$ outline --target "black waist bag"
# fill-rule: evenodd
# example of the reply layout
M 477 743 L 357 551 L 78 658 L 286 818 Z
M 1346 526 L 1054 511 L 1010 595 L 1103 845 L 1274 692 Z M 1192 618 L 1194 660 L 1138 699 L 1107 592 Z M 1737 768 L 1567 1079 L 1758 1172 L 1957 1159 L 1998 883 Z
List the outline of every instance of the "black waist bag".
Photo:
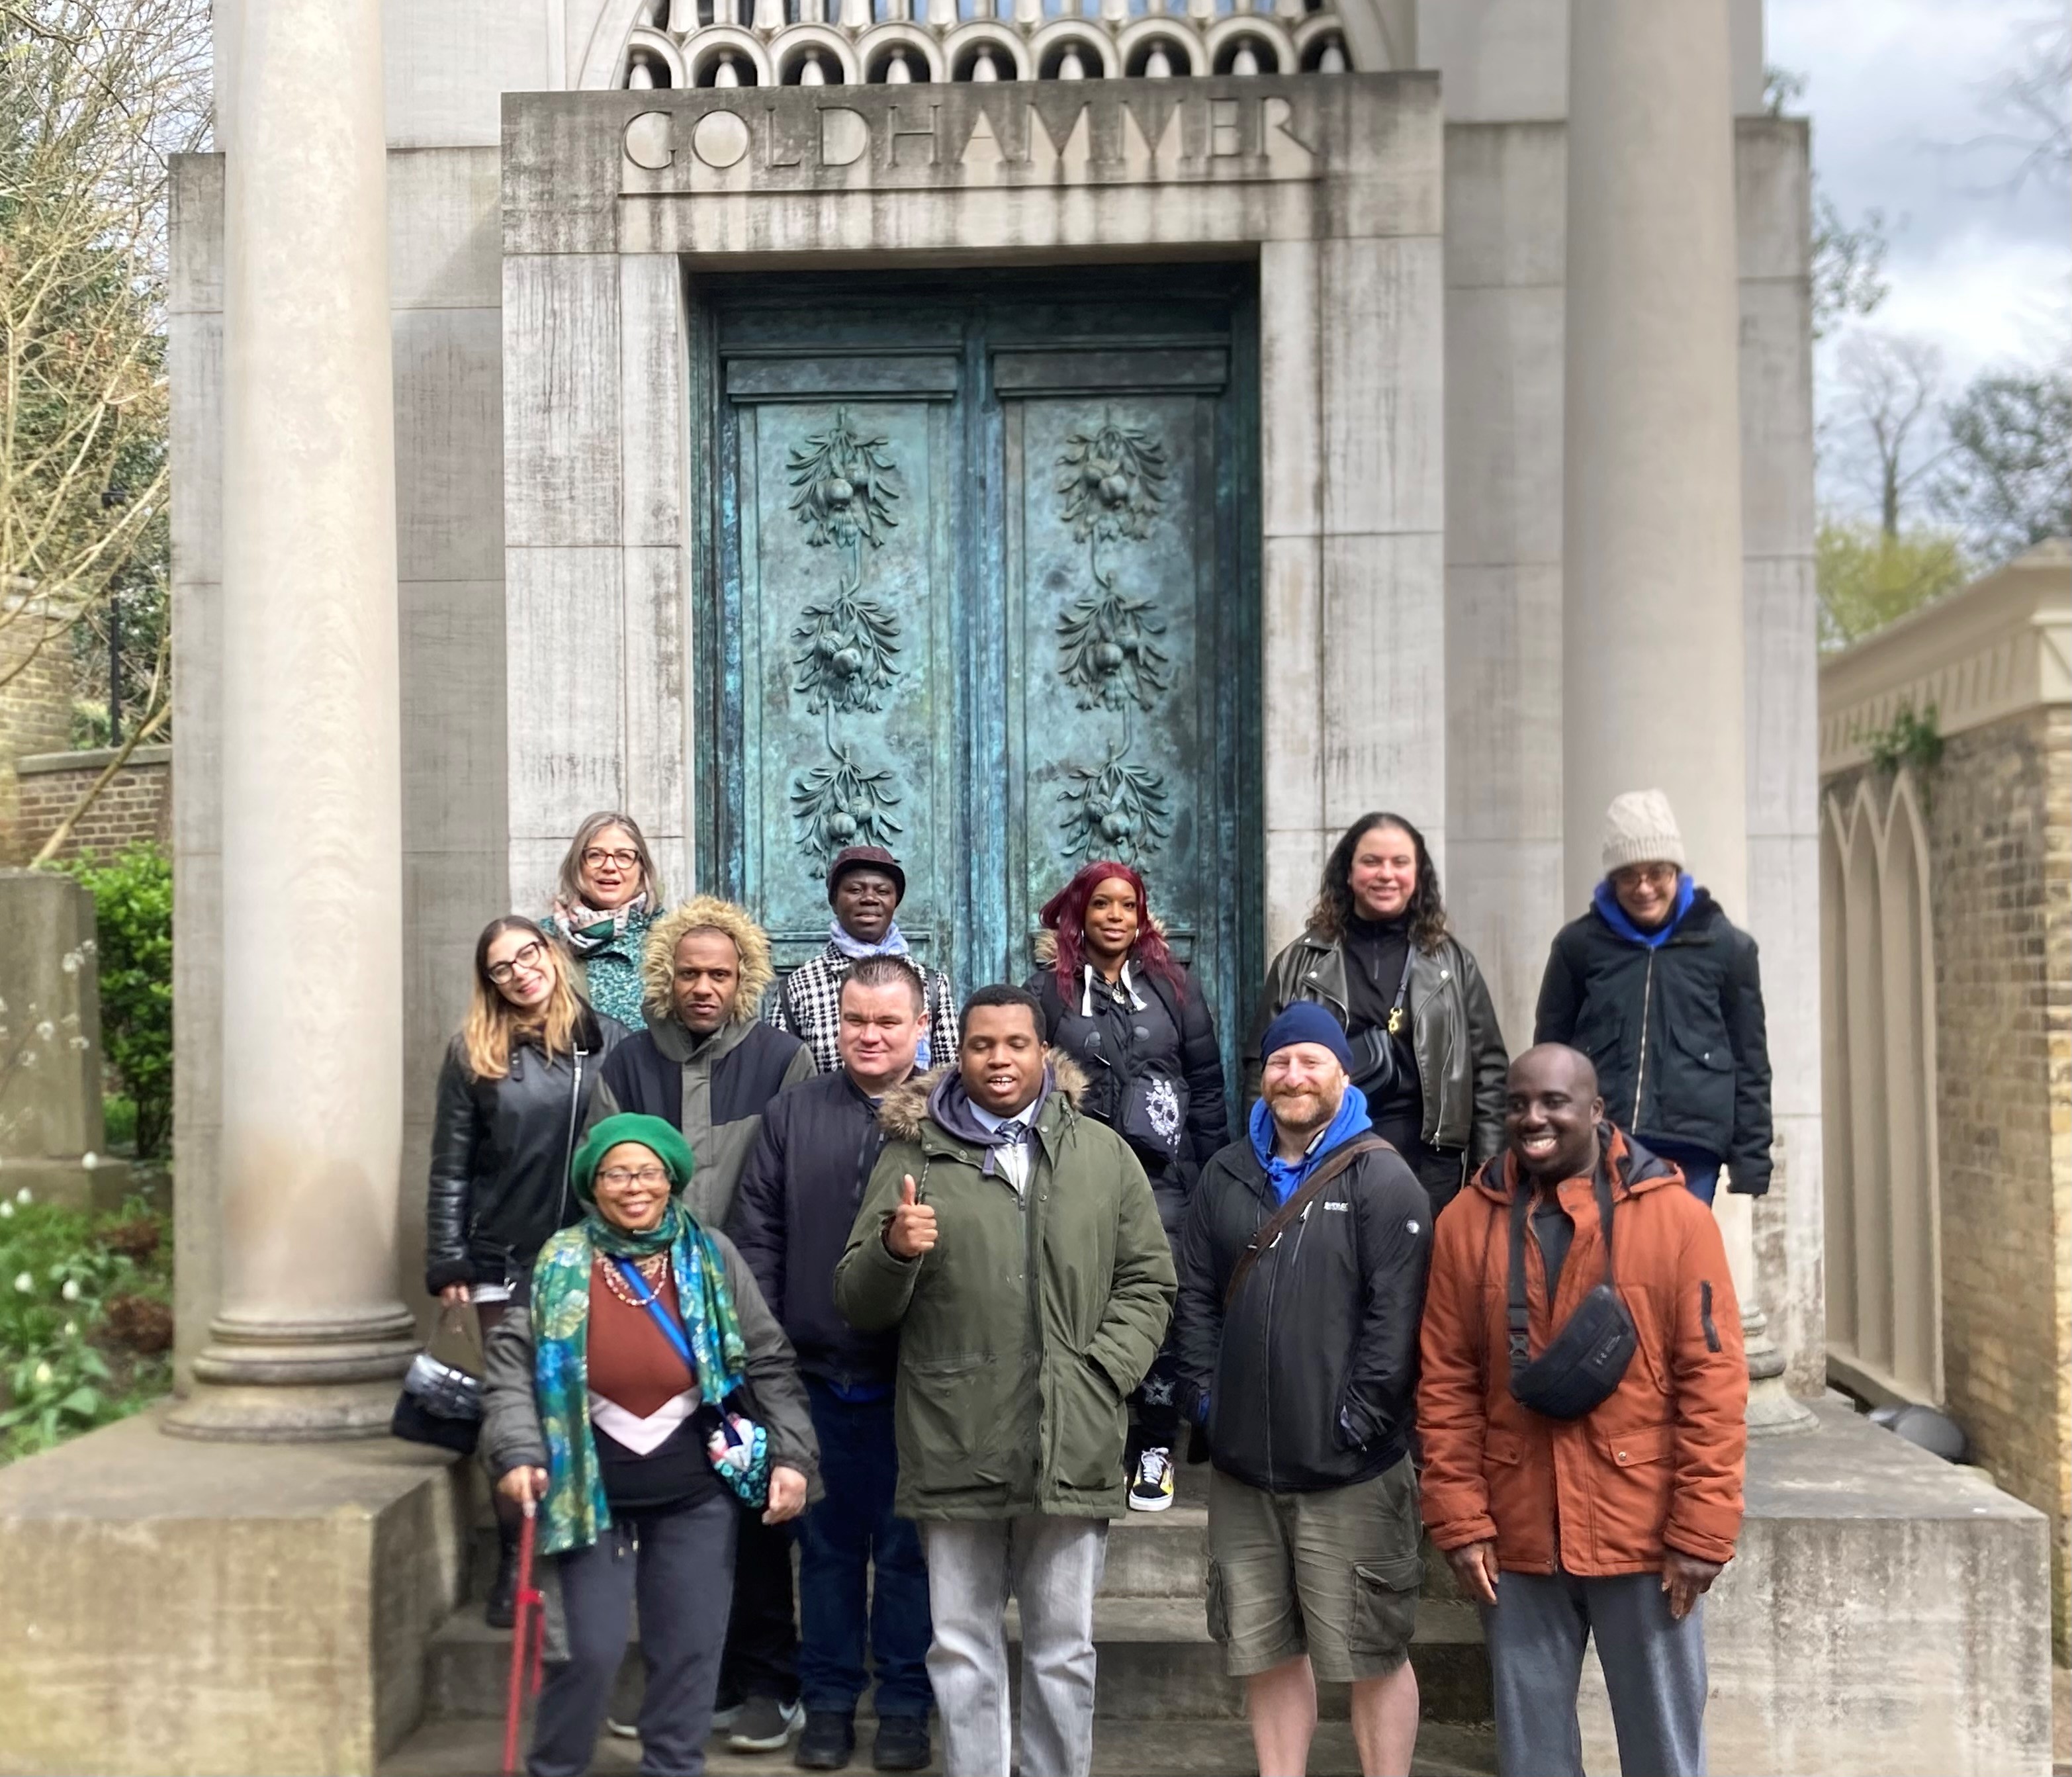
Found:
M 1511 1393 L 1521 1405 L 1547 1417 L 1568 1420 L 1585 1416 L 1615 1392 L 1637 1348 L 1637 1330 L 1615 1287 L 1612 1247 L 1613 1203 L 1607 1170 L 1601 1160 L 1594 1178 L 1605 1253 L 1605 1278 L 1588 1294 L 1536 1359 L 1529 1357 L 1529 1317 L 1524 1273 L 1523 1244 L 1532 1191 L 1523 1187 L 1513 1201 L 1510 1236 L 1508 1321 Z

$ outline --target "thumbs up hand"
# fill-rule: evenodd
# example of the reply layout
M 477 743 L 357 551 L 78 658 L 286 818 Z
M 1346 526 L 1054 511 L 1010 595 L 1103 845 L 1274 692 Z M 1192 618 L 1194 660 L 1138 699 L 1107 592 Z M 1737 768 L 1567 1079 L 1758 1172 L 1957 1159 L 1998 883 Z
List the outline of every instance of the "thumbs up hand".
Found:
M 934 1207 L 918 1201 L 917 1184 L 911 1174 L 902 1177 L 899 1203 L 884 1227 L 884 1245 L 896 1257 L 909 1262 L 934 1249 L 938 1238 Z

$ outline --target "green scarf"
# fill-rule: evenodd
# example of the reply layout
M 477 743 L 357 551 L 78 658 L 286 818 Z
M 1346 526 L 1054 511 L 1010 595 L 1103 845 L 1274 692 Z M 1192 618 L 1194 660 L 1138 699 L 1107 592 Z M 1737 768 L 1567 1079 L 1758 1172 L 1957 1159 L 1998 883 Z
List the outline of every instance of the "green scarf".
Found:
M 656 1228 L 637 1234 L 615 1228 L 593 1211 L 581 1223 L 554 1236 L 540 1253 L 532 1281 L 531 1313 L 535 1342 L 535 1389 L 549 1462 L 541 1552 L 553 1554 L 591 1545 L 610 1522 L 589 1416 L 586 1336 L 595 1258 L 640 1258 L 667 1249 L 702 1400 L 718 1407 L 742 1384 L 746 1349 L 717 1244 L 680 1202 L 672 1199 Z

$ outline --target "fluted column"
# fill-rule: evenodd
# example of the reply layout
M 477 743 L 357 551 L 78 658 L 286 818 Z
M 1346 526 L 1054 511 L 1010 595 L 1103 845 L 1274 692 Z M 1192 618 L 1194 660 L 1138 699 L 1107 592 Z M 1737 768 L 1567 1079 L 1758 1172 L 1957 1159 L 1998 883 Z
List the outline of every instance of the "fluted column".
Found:
M 1563 750 L 1566 902 L 1582 907 L 1597 877 L 1603 811 L 1619 792 L 1659 785 L 1675 805 L 1693 870 L 1737 922 L 1748 919 L 1736 237 L 1727 0 L 1573 0 L 1571 13 L 1564 418 Z M 1782 1365 L 1758 1306 L 1749 1199 L 1720 1191 L 1717 1204 L 1749 1343 L 1751 1430 L 1785 1429 L 1811 1420 L 1782 1388 Z
M 167 1429 L 195 1437 L 265 1440 L 350 1437 L 383 1429 L 412 1341 L 412 1321 L 395 1294 L 395 1225 L 401 1136 L 401 837 L 396 533 L 380 0 L 247 0 L 219 9 L 220 136 L 226 149 L 223 652 L 223 1300 L 189 1396 Z

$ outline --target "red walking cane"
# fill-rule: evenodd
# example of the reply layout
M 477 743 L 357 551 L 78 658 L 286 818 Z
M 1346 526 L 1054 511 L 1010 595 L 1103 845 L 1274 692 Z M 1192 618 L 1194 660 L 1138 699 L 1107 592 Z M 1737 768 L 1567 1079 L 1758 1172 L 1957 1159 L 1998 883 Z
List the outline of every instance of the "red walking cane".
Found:
M 503 1764 L 503 1777 L 517 1777 L 521 1713 L 527 1697 L 536 1697 L 540 1689 L 545 1628 L 543 1595 L 533 1585 L 536 1520 L 533 1502 L 526 1501 L 520 1541 L 514 1624 L 511 1655 Z

